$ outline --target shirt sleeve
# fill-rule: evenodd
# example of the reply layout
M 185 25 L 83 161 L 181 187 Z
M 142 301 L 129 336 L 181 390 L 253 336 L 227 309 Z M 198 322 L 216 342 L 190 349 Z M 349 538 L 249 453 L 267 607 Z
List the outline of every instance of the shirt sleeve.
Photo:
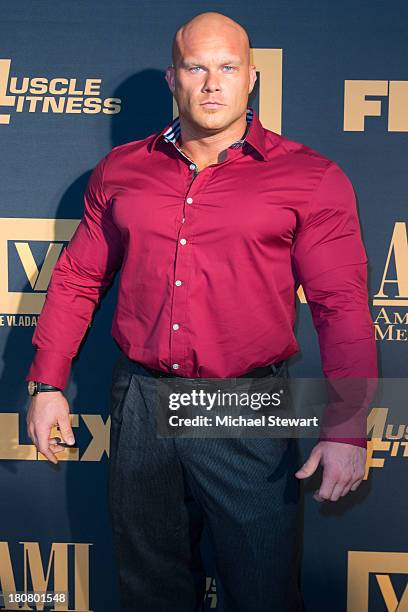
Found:
M 377 354 L 374 329 L 368 303 L 367 272 L 367 255 L 362 241 L 354 191 L 349 179 L 336 163 L 331 161 L 328 165 L 311 201 L 309 210 L 295 237 L 292 247 L 292 254 L 295 276 L 303 288 L 311 313 L 314 326 L 317 331 L 324 376 L 331 379 L 354 378 L 354 390 L 358 379 L 362 404 L 367 407 L 373 396 L 376 386 L 370 379 L 377 379 Z M 343 438 L 330 437 L 331 427 L 323 428 L 320 439 L 351 443 L 360 446 L 366 446 L 366 429 L 360 436 Z M 326 413 L 330 416 L 330 405 Z
M 25 380 L 35 380 L 64 389 L 69 375 L 72 359 L 76 355 L 98 302 L 110 284 L 122 261 L 122 246 L 120 234 L 112 219 L 110 207 L 103 188 L 104 173 L 107 155 L 94 168 L 89 180 L 84 195 L 84 209 L 83 216 L 67 247 L 63 250 L 53 270 L 45 301 L 32 338 L 32 345 L 37 349 Z

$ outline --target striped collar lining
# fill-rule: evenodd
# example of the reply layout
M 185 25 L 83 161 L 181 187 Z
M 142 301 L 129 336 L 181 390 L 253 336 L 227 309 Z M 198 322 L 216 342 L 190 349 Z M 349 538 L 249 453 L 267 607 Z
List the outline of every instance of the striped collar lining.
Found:
M 168 142 L 170 142 L 177 146 L 177 141 L 179 140 L 181 132 L 180 123 L 179 117 L 176 117 L 173 121 L 169 127 L 163 134 L 163 138 Z M 239 140 L 230 145 L 230 148 L 237 148 L 241 147 L 244 143 L 248 133 L 253 117 L 253 112 L 252 108 L 247 108 L 246 115 L 247 127 L 244 136 Z

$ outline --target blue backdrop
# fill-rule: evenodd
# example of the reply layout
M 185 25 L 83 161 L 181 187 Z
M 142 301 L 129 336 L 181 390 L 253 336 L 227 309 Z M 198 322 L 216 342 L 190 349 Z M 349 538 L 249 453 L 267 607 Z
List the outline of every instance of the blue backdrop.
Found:
M 0 344 L 2 372 L 0 402 L 0 583 L 3 590 L 46 587 L 49 568 L 49 588 L 70 591 L 69 605 L 55 609 L 100 612 L 118 610 L 118 595 L 105 493 L 109 427 L 109 393 L 112 365 L 119 350 L 109 334 L 116 297 L 116 281 L 102 303 L 74 364 L 67 394 L 73 415 L 76 447 L 59 455 L 59 466 L 52 465 L 38 453 L 26 434 L 25 419 L 28 401 L 24 379 L 32 358 L 31 336 L 43 303 L 53 264 L 72 234 L 82 213 L 84 188 L 92 168 L 112 147 L 159 131 L 173 117 L 172 98 L 164 78 L 175 30 L 200 11 L 217 10 L 239 21 L 249 32 L 256 65 L 259 58 L 260 77 L 251 100 L 265 126 L 314 148 L 341 165 L 356 189 L 363 238 L 369 259 L 370 306 L 377 333 L 380 376 L 407 378 L 408 249 L 406 219 L 408 103 L 407 40 L 408 6 L 405 2 L 339 2 L 276 0 L 194 2 L 179 0 L 175 3 L 118 0 L 114 3 L 93 0 L 62 2 L 20 0 L 2 4 L 0 26 Z M 307 611 L 316 612 L 365 611 L 408 610 L 408 539 L 406 527 L 407 496 L 403 489 L 407 461 L 408 415 L 394 440 L 386 427 L 388 406 L 384 404 L 384 427 L 369 447 L 366 478 L 359 490 L 336 503 L 320 505 L 311 498 L 321 475 L 305 486 L 304 553 L 302 579 Z M 321 375 L 319 350 L 308 307 L 300 295 L 296 331 L 302 351 L 290 361 L 290 376 L 313 377 Z M 212 558 L 204 543 L 208 579 L 207 608 L 216 610 L 216 585 L 212 577 Z M 305 457 L 312 444 L 311 439 L 301 444 Z

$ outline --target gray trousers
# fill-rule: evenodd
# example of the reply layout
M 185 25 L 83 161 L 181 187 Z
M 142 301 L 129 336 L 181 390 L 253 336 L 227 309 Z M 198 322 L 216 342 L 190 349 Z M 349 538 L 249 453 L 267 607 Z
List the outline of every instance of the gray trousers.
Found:
M 301 538 L 300 485 L 294 474 L 300 466 L 296 439 L 250 438 L 157 438 L 153 404 L 157 401 L 157 379 L 139 363 L 131 360 L 121 353 L 115 365 L 112 379 L 110 449 L 107 492 L 118 571 L 122 612 L 196 612 L 204 610 L 205 574 L 200 553 L 200 542 L 203 526 L 207 526 L 215 565 L 217 608 L 218 612 L 299 612 L 304 609 L 299 587 L 300 542 Z M 287 365 L 283 364 L 284 372 L 278 371 L 277 376 L 287 376 Z

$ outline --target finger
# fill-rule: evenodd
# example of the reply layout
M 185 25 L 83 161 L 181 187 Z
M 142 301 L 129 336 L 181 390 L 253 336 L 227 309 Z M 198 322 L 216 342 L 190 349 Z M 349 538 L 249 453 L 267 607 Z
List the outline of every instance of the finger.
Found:
M 351 486 L 350 490 L 352 491 L 355 491 L 360 485 L 363 480 L 363 478 L 362 478 L 358 480 Z
M 325 501 L 329 500 L 338 481 L 326 473 L 325 474 L 326 470 L 324 470 L 323 475 L 322 483 L 319 489 L 315 493 L 313 498 L 317 501 Z
M 58 422 L 59 429 L 63 439 L 67 444 L 74 444 L 75 440 L 73 432 L 68 415 L 67 416 L 59 417 Z
M 45 456 L 49 461 L 55 464 L 59 463 L 58 462 L 58 460 L 56 456 L 52 450 L 48 447 L 49 448 L 41 448 L 40 446 L 39 451 L 39 452 Z
M 58 460 L 56 456 L 52 451 L 49 446 L 49 435 L 50 431 L 46 429 L 37 430 L 38 438 L 39 443 L 37 449 L 48 459 L 54 463 L 58 463 Z
M 345 483 L 338 482 L 335 486 L 332 493 L 330 497 L 330 501 L 338 501 L 339 498 L 343 496 L 343 492 L 347 493 L 348 489 L 344 484 Z
M 66 447 L 59 445 L 50 445 L 50 450 L 54 453 L 58 453 L 62 451 L 66 450 Z
M 351 481 L 350 479 L 347 484 L 345 486 L 342 492 L 340 497 L 344 497 L 350 490 L 353 483 L 352 479 Z
M 27 432 L 30 439 L 31 439 L 35 446 L 37 446 L 38 443 L 37 438 L 35 434 L 34 428 L 31 426 L 30 425 L 27 429 Z
M 51 438 L 49 443 L 50 449 L 54 452 L 60 452 L 64 450 L 66 450 L 66 446 L 62 444 L 61 443 L 61 439 L 57 437 L 53 437 L 55 438 Z
M 319 464 L 321 456 L 321 454 L 318 449 L 317 451 L 312 451 L 312 452 L 307 460 L 299 470 L 294 474 L 298 478 L 306 478 L 311 476 L 316 470 Z
M 35 429 L 33 426 L 31 429 L 31 438 L 33 442 L 37 449 L 38 450 L 39 448 L 39 444 L 38 437 L 36 434 Z

